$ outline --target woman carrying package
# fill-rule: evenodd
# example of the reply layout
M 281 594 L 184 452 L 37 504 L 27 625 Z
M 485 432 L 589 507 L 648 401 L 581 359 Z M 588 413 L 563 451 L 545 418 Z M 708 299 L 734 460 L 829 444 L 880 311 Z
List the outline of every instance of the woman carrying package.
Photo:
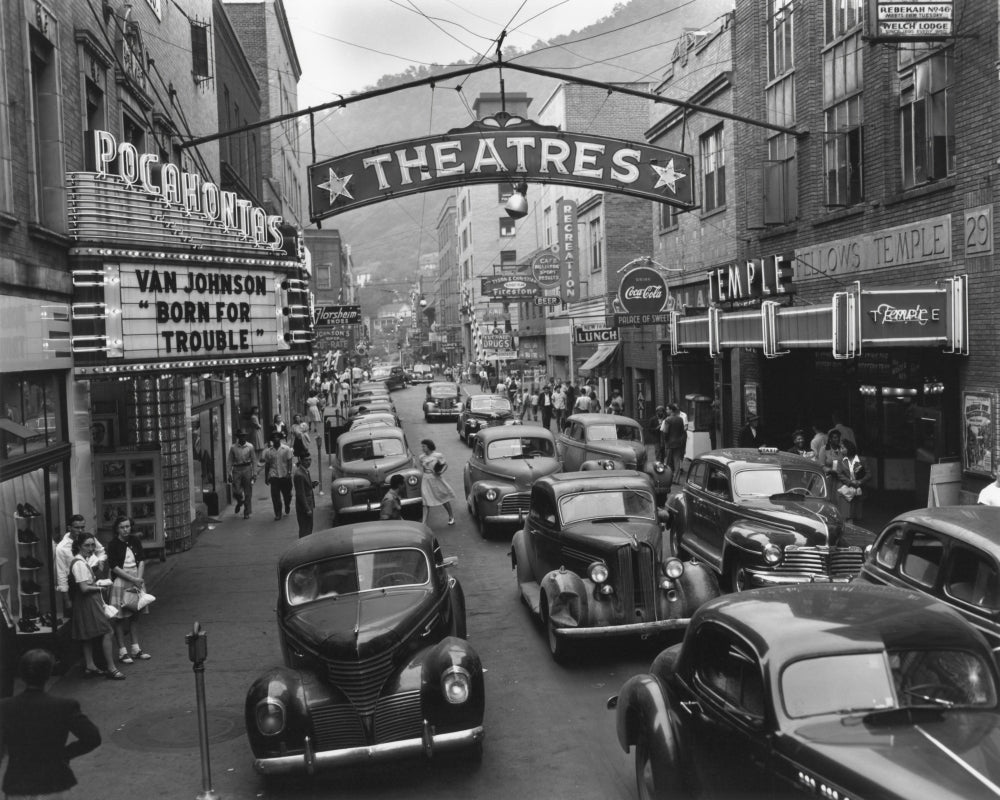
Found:
M 424 502 L 423 521 L 426 524 L 430 509 L 434 506 L 443 506 L 449 516 L 448 525 L 454 525 L 455 521 L 450 502 L 455 498 L 455 493 L 448 483 L 442 477 L 448 466 L 442 453 L 435 451 L 435 445 L 432 440 L 426 439 L 421 442 L 423 452 L 419 459 L 423 472 L 421 491 Z
M 148 608 L 141 611 L 128 607 L 134 605 L 133 597 L 137 599 L 144 589 L 144 558 L 142 544 L 138 537 L 132 533 L 132 520 L 122 515 L 115 520 L 113 528 L 115 537 L 107 547 L 109 573 L 114 577 L 109 604 L 119 609 L 118 613 L 112 621 L 118 646 L 118 661 L 124 664 L 133 664 L 135 660 L 147 660 L 152 657 L 140 648 L 137 631 L 139 613 L 148 613 Z

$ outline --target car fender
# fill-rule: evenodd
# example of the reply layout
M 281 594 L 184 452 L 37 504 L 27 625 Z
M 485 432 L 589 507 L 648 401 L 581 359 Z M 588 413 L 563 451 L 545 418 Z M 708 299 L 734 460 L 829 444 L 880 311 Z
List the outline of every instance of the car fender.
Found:
M 366 478 L 353 476 L 335 477 L 331 484 L 331 493 L 335 493 L 338 486 L 346 486 L 350 491 L 361 489 L 365 489 L 372 486 L 372 482 Z
M 275 750 L 281 747 L 301 747 L 309 728 L 308 702 L 304 679 L 312 676 L 298 670 L 283 666 L 273 666 L 255 679 L 248 690 L 245 700 L 245 726 L 249 742 L 255 755 L 259 757 L 269 750 Z M 285 709 L 286 726 L 279 734 L 265 735 L 259 731 L 256 722 L 256 710 L 258 703 L 266 698 L 271 698 L 279 702 Z
M 684 492 L 680 492 L 668 498 L 666 505 L 671 517 L 670 522 L 670 528 L 683 534 L 687 531 L 688 515 L 689 511 L 687 497 Z
M 746 557 L 763 558 L 763 549 L 766 544 L 775 541 L 776 537 L 781 539 L 777 543 L 782 546 L 807 544 L 806 538 L 797 532 L 784 528 L 764 524 L 749 520 L 737 520 L 727 529 L 723 544 L 723 570 L 727 568 L 732 558 Z
M 478 507 L 481 504 L 498 507 L 501 499 L 512 492 L 515 488 L 512 484 L 498 481 L 478 481 L 472 485 L 471 493 L 473 498 L 474 505 Z M 492 501 L 487 500 L 485 496 L 486 492 L 491 489 L 497 491 L 497 498 Z
M 673 481 L 673 474 L 671 468 L 662 462 L 655 461 L 651 464 L 647 462 L 645 467 L 645 471 L 651 478 L 654 484 L 657 489 L 669 489 Z M 664 469 L 657 471 L 655 467 L 657 463 L 662 464 Z
M 525 529 L 517 530 L 513 535 L 510 554 L 511 560 L 511 568 L 517 571 L 518 583 L 534 582 L 534 575 L 529 555 L 527 535 Z
M 596 470 L 607 469 L 606 464 L 610 461 L 613 465 L 612 469 L 620 470 L 625 469 L 625 462 L 619 459 L 610 456 L 606 458 L 592 458 L 582 462 L 579 468 L 580 471 Z
M 616 730 L 619 744 L 627 754 L 638 741 L 642 732 L 647 736 L 655 762 L 671 772 L 679 771 L 678 744 L 675 723 L 670 707 L 667 693 L 659 679 L 651 674 L 641 674 L 628 679 L 620 690 L 616 704 Z
M 546 574 L 540 583 L 540 588 L 548 604 L 548 616 L 557 627 L 587 627 L 591 618 L 590 603 L 594 587 L 593 583 L 566 569 L 560 568 Z
M 716 574 L 704 563 L 692 561 L 684 562 L 684 571 L 680 577 L 675 583 L 675 587 L 681 607 L 681 617 L 689 617 L 704 603 L 722 594 Z

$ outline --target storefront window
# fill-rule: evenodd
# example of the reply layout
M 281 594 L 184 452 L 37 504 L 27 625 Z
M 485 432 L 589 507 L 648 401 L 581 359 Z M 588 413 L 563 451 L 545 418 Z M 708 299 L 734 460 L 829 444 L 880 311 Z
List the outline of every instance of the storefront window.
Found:
M 60 373 L 40 372 L 0 376 L 0 406 L 3 410 L 3 419 L 13 424 L 0 426 L 0 458 L 13 458 L 40 450 L 66 440 L 62 397 L 59 388 Z

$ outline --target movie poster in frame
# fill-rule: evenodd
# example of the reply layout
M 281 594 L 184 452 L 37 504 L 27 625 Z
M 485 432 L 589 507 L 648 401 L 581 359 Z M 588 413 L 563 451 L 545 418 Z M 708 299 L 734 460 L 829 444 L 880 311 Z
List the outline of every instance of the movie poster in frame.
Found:
M 962 399 L 963 470 L 969 474 L 993 478 L 995 455 L 995 423 L 996 399 L 994 393 L 985 391 L 964 391 Z

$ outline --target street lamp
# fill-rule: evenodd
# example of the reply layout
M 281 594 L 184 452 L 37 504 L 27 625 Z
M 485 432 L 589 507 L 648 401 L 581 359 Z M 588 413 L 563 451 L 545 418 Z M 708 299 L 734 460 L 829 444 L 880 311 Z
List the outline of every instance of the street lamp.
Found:
M 519 219 L 525 217 L 528 212 L 528 207 L 526 197 L 526 193 L 528 188 L 526 182 L 522 180 L 514 186 L 513 192 L 505 205 L 505 210 L 508 216 L 514 219 Z

